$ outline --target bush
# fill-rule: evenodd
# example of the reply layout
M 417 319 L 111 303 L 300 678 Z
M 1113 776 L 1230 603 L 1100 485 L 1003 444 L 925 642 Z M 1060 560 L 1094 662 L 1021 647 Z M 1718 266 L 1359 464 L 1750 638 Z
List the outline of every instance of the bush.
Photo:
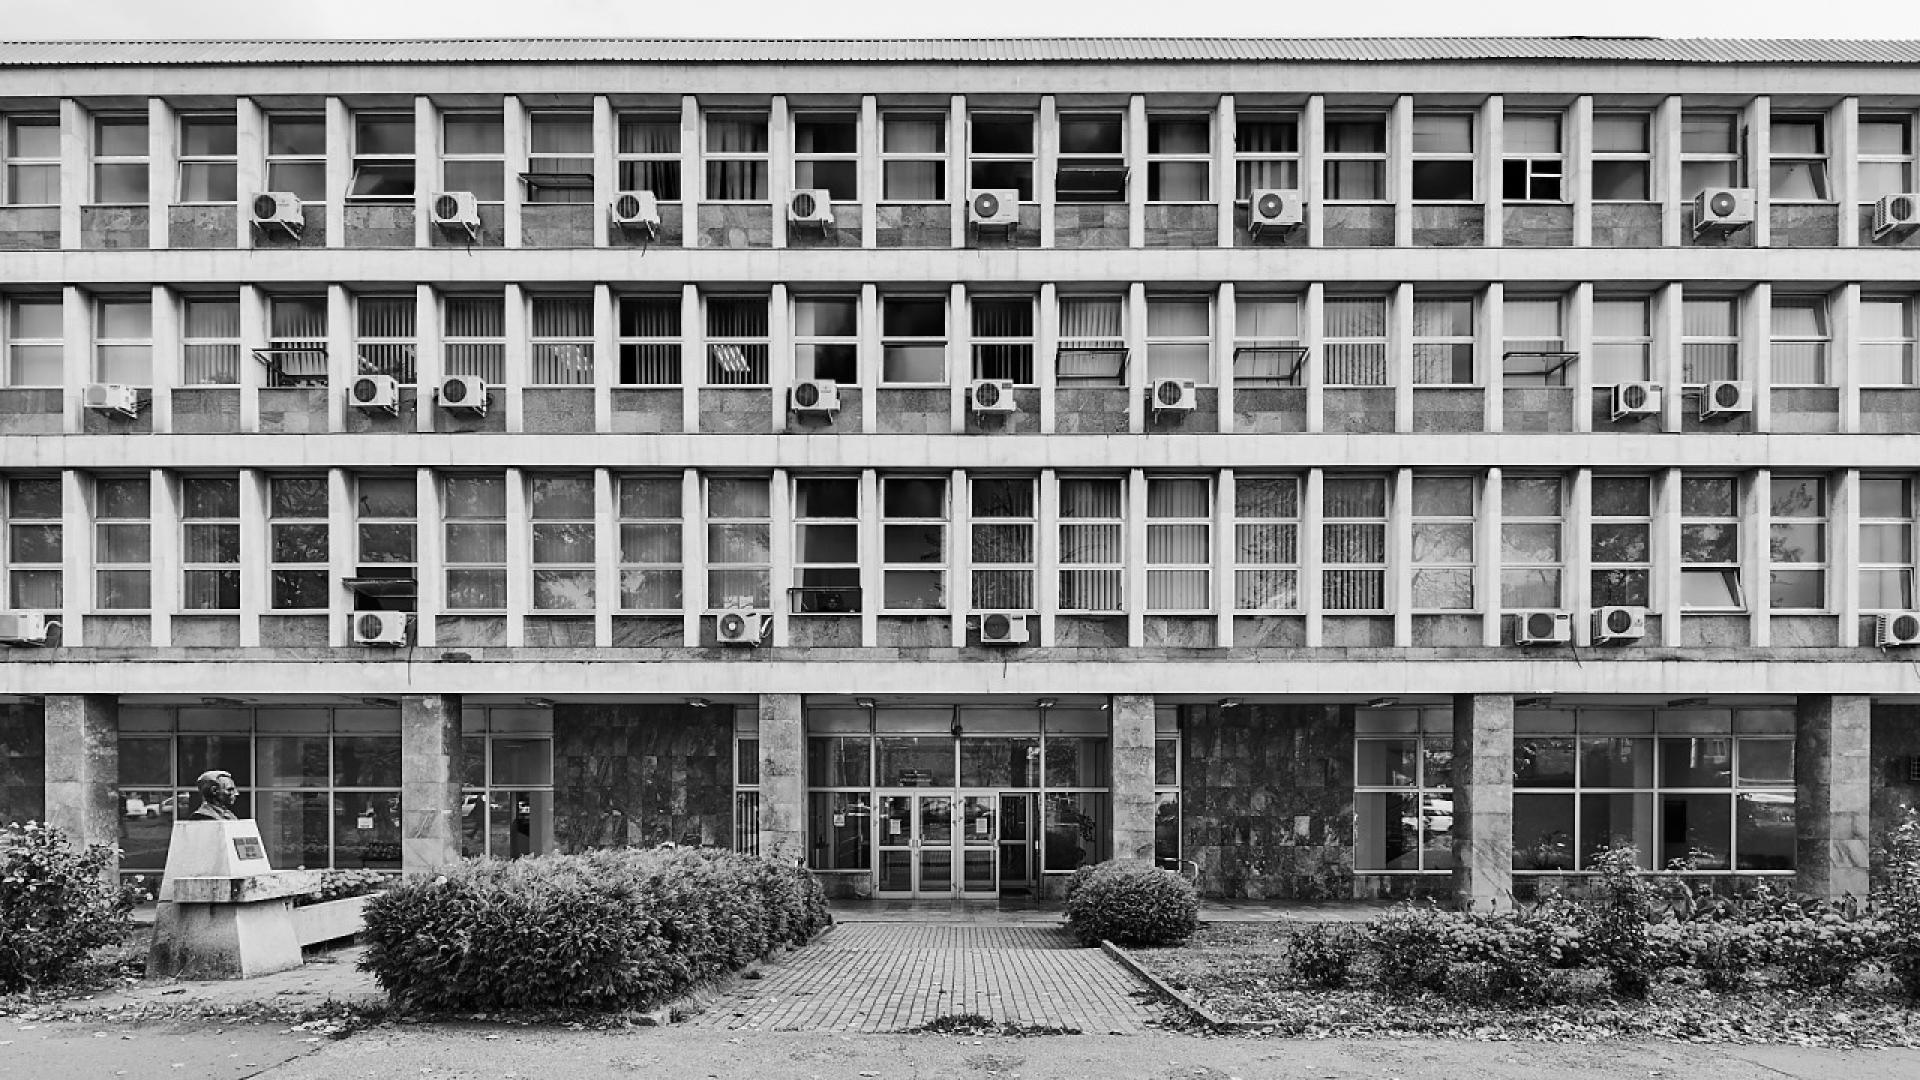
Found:
M 1066 907 L 1067 922 L 1083 944 L 1094 945 L 1105 939 L 1127 946 L 1175 945 L 1188 939 L 1198 927 L 1198 897 L 1194 886 L 1179 875 L 1139 861 L 1113 860 L 1096 865 L 1076 877 L 1080 883 L 1072 889 Z
M 394 875 L 380 871 L 364 869 L 328 869 L 319 871 L 319 892 L 293 899 L 293 906 L 298 907 L 373 894 L 386 888 L 397 880 Z
M 830 921 L 820 884 L 804 871 L 720 850 L 664 848 L 620 849 L 506 861 L 470 860 L 435 878 L 397 884 L 369 900 L 365 911 L 369 949 L 362 962 L 401 1010 L 609 1009 L 649 1007 L 761 958 L 778 946 L 803 944 Z
M 131 929 L 131 909 L 145 896 L 139 886 L 112 882 L 103 877 L 116 853 L 111 846 L 96 844 L 75 851 L 59 829 L 33 822 L 0 828 L 0 992 L 57 981 L 95 948 L 122 943 Z
M 1289 970 L 1302 984 L 1315 989 L 1337 989 L 1349 984 L 1352 967 L 1362 948 L 1362 938 L 1350 927 L 1340 925 L 1310 924 L 1289 935 L 1286 960 Z
M 1537 996 L 1547 985 L 1549 965 L 1557 961 L 1556 927 L 1549 922 L 1511 913 L 1455 913 L 1409 903 L 1388 913 L 1368 926 L 1367 944 L 1373 955 L 1377 989 L 1400 997 L 1424 990 L 1469 1002 L 1488 1002 L 1515 997 Z
M 1920 1000 L 1920 820 L 1910 815 L 1894 832 L 1885 853 L 1885 883 L 1875 897 L 1875 907 L 1886 924 L 1880 950 L 1888 968 L 1910 999 Z
M 1615 995 L 1637 999 L 1646 997 L 1654 975 L 1666 962 L 1649 933 L 1654 890 L 1640 870 L 1636 850 L 1628 844 L 1602 851 L 1593 862 L 1599 874 L 1598 890 L 1586 939 L 1591 955 L 1608 973 L 1610 985 Z

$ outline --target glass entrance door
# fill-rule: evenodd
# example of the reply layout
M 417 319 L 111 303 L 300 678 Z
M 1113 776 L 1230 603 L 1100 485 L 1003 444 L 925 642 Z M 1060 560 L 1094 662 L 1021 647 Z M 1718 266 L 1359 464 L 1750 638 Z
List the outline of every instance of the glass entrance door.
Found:
M 961 893 L 970 898 L 991 898 L 998 895 L 997 879 L 998 817 L 997 797 L 990 793 L 961 795 L 962 823 L 959 850 L 962 866 Z
M 998 796 L 990 793 L 973 794 L 913 792 L 879 795 L 880 820 L 876 838 L 876 895 L 885 898 L 947 898 L 957 893 L 974 899 L 998 896 L 999 820 Z
M 999 794 L 999 893 L 1003 896 L 1033 894 L 1038 844 L 1033 826 L 1035 794 L 1021 792 Z

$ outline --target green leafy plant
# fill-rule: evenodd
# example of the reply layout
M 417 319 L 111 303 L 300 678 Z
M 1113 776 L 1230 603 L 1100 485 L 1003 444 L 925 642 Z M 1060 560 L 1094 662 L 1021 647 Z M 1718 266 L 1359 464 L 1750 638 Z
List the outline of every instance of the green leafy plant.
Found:
M 363 869 L 329 869 L 320 871 L 319 892 L 295 898 L 293 904 L 297 907 L 373 894 L 386 888 L 397 880 L 394 875 L 380 871 Z
M 1352 969 L 1363 948 L 1362 938 L 1353 928 L 1343 925 L 1309 924 L 1292 933 L 1287 940 L 1286 963 L 1292 975 L 1304 985 L 1317 989 L 1337 989 L 1347 986 L 1351 978 Z
M 1187 940 L 1198 927 L 1198 895 L 1193 885 L 1177 874 L 1140 861 L 1110 860 L 1088 870 L 1067 901 L 1066 916 L 1069 926 L 1084 944 L 1094 945 L 1105 939 L 1121 945 L 1148 946 L 1176 944 Z
M 109 881 L 106 875 L 117 853 L 111 846 L 95 844 L 76 850 L 59 828 L 32 822 L 0 827 L 0 992 L 59 981 L 94 949 L 123 942 L 131 929 L 131 909 L 146 896 L 140 884 Z
M 1443 911 L 1433 906 L 1410 903 L 1375 920 L 1367 929 L 1367 946 L 1372 954 L 1376 988 L 1392 996 L 1407 996 L 1423 990 L 1470 1002 L 1488 1002 L 1515 997 L 1537 997 L 1548 984 L 1548 972 L 1559 954 L 1555 950 L 1572 947 L 1572 935 L 1560 935 L 1555 924 L 1535 916 L 1518 913 L 1463 913 Z
M 1884 854 L 1884 883 L 1874 896 L 1874 904 L 1885 924 L 1880 951 L 1888 969 L 1910 999 L 1920 1001 L 1920 817 L 1911 815 L 1894 829 Z
M 1617 996 L 1638 999 L 1646 997 L 1654 976 L 1663 965 L 1662 955 L 1649 933 L 1656 892 L 1640 869 L 1637 851 L 1630 845 L 1620 845 L 1601 851 L 1592 862 L 1598 875 L 1597 890 L 1593 903 L 1587 938 L 1594 959 L 1607 971 L 1611 988 Z

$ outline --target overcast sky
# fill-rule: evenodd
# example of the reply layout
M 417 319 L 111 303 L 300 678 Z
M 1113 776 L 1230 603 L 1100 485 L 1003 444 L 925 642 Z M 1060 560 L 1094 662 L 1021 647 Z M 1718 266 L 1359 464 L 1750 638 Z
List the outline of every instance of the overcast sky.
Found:
M 805 38 L 1082 36 L 1299 36 L 1622 35 L 1676 37 L 1912 37 L 1920 34 L 1911 5 L 1890 0 L 1826 0 L 1805 4 L 1605 0 L 1593 3 L 1544 3 L 1539 0 L 1482 0 L 1474 4 L 1428 0 L 1370 0 L 1363 4 L 1290 4 L 1249 0 L 1069 0 L 1044 3 L 967 0 L 733 0 L 718 4 L 673 0 L 327 0 L 315 4 L 262 0 L 86 0 L 80 3 L 4 0 L 0 39 L 184 38 L 740 37 Z

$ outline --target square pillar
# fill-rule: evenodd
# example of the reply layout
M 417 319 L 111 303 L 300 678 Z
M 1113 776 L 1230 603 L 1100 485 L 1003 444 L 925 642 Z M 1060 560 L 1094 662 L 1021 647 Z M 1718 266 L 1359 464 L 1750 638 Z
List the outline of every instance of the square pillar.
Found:
M 1796 701 L 1794 755 L 1797 891 L 1817 899 L 1864 898 L 1869 888 L 1870 725 L 1871 701 L 1866 695 L 1802 695 Z
M 805 723 L 802 694 L 766 694 L 759 697 L 759 749 L 760 777 L 759 850 L 764 859 L 792 865 L 805 865 L 806 849 L 805 818 Z
M 1156 800 L 1154 785 L 1155 698 L 1151 695 L 1122 694 L 1111 697 L 1111 751 L 1112 858 L 1153 862 L 1155 848 Z
M 44 775 L 46 823 L 62 830 L 75 845 L 99 843 L 118 848 L 121 806 L 119 801 L 117 699 L 109 695 L 47 695 L 44 707 L 45 741 Z M 117 855 L 104 872 L 110 877 L 118 872 Z
M 409 695 L 401 698 L 401 741 L 402 871 L 409 876 L 423 875 L 460 858 L 461 758 L 461 698 L 456 695 Z
M 1512 908 L 1513 766 L 1514 703 L 1511 694 L 1460 694 L 1453 698 L 1453 839 L 1454 865 L 1452 879 L 1455 901 L 1461 911 L 1504 911 Z

